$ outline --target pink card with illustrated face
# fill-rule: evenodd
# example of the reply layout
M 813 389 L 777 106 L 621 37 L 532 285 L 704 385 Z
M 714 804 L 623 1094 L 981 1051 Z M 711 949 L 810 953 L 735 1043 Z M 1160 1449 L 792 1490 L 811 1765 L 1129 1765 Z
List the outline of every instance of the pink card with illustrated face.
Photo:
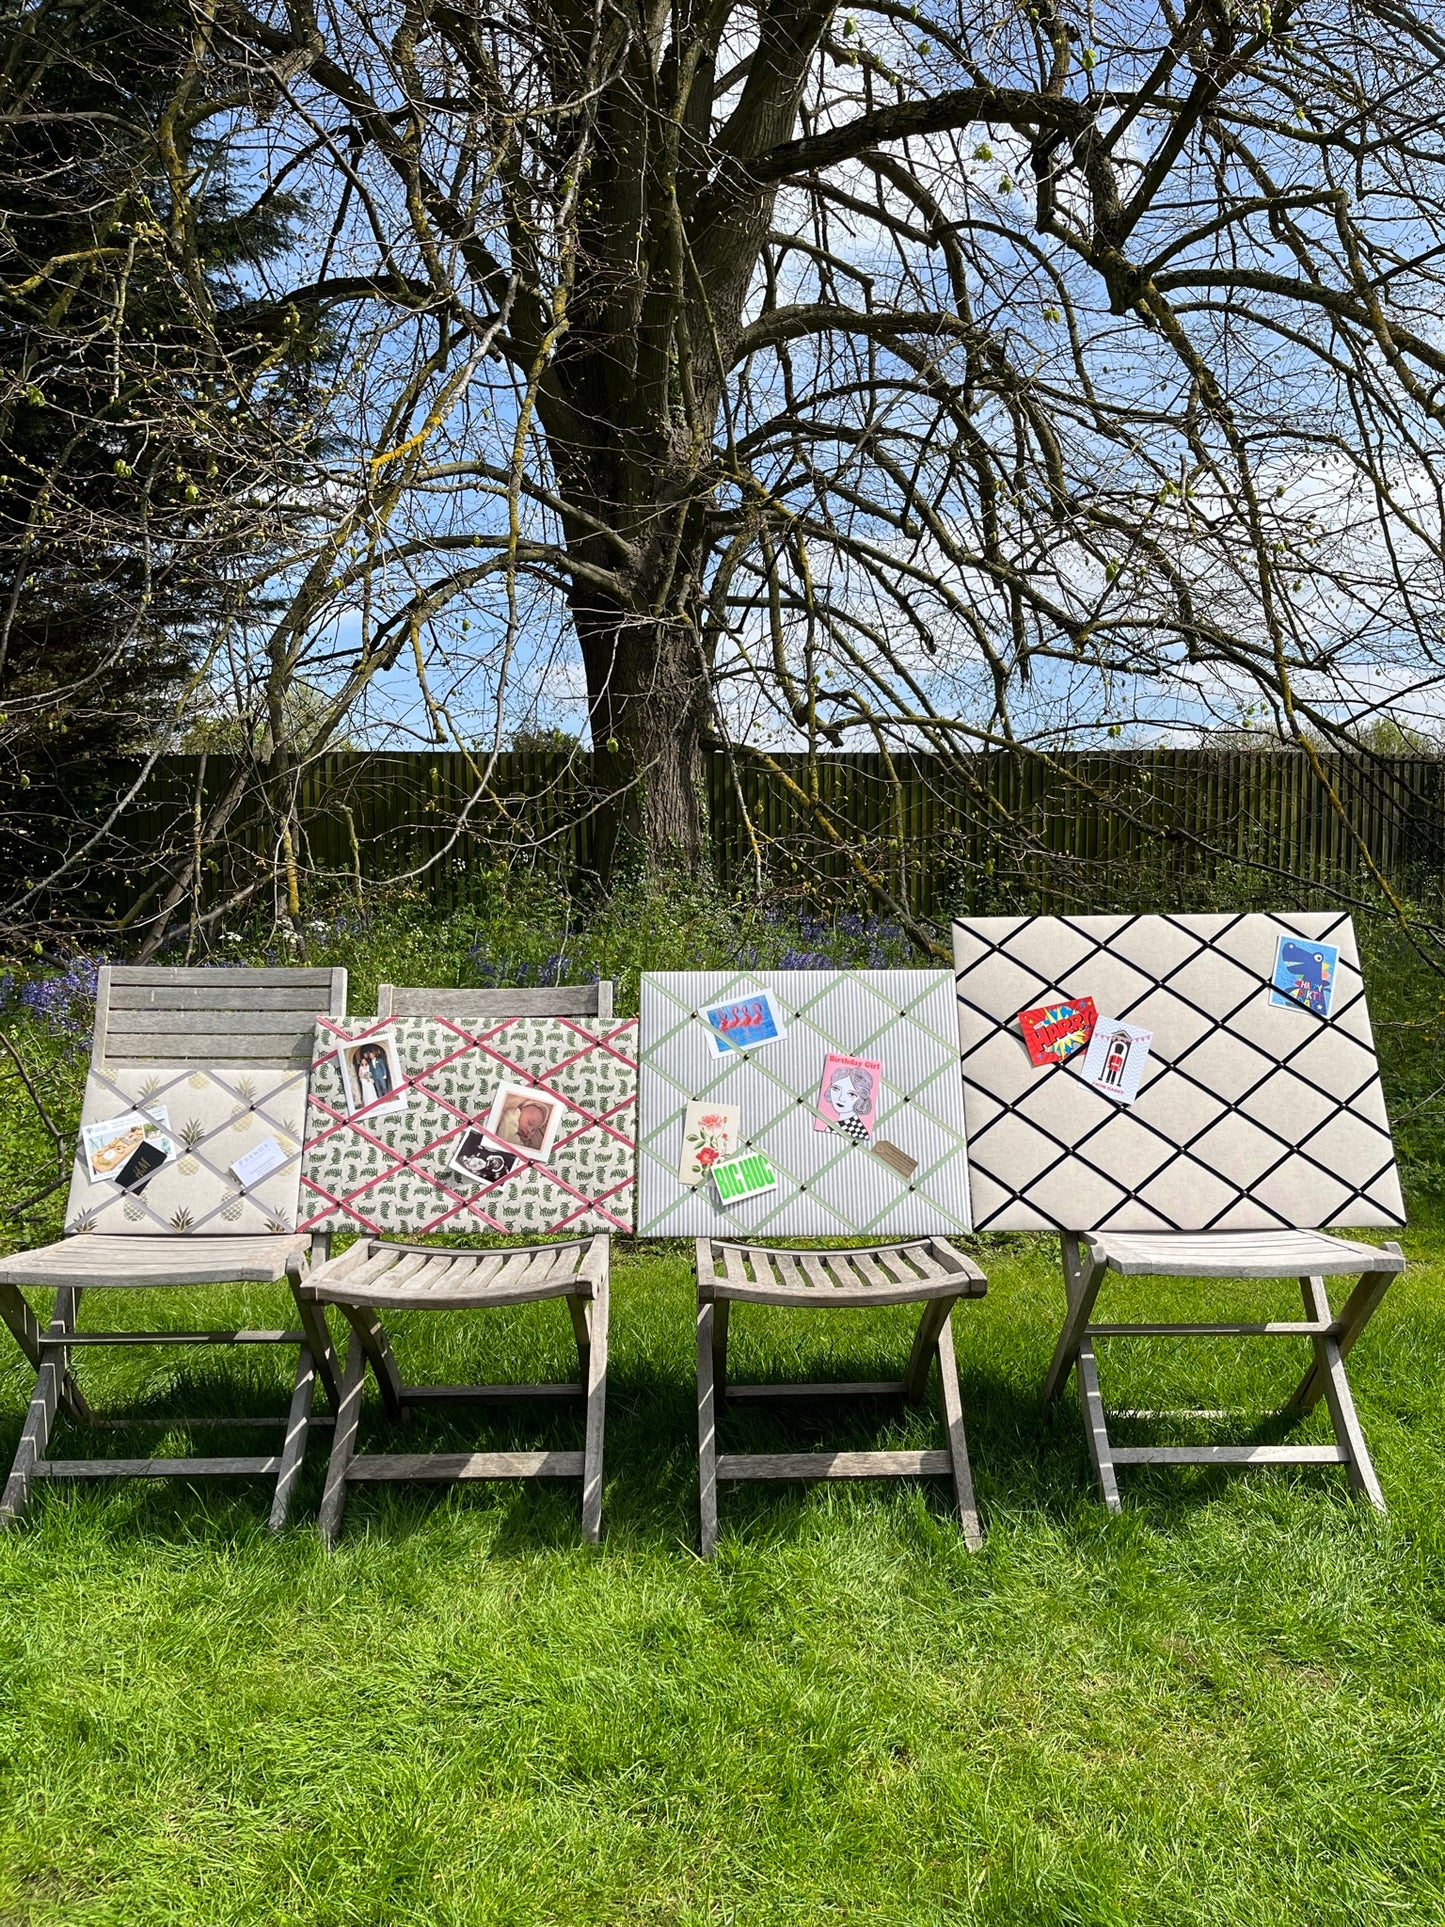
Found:
M 815 1130 L 822 1131 L 831 1125 L 864 1144 L 871 1143 L 881 1092 L 883 1067 L 881 1061 L 846 1056 L 829 1051 L 825 1056 L 823 1074 L 816 1106 Z

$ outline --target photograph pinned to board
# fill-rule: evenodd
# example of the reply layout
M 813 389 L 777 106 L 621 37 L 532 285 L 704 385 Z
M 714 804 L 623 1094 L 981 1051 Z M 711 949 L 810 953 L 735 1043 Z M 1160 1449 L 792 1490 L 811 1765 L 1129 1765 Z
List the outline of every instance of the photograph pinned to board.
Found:
M 497 1088 L 485 1127 L 489 1135 L 518 1150 L 528 1159 L 545 1161 L 551 1153 L 568 1106 L 560 1096 L 539 1087 L 502 1083 Z
M 1285 1008 L 1304 1008 L 1321 1018 L 1329 1018 L 1338 967 L 1339 947 L 1283 934 L 1278 941 L 1272 981 L 1271 1006 Z
M 406 1084 L 401 1070 L 394 1026 L 386 1026 L 361 1039 L 343 1043 L 337 1048 L 349 1116 L 364 1112 L 369 1116 L 380 1116 L 406 1109 L 408 1100 Z
M 1036 1068 L 1064 1062 L 1088 1047 L 1097 1019 L 1097 1011 L 1093 998 L 1083 997 L 1049 1004 L 1020 1012 L 1017 1019 L 1032 1063 Z
M 706 1179 L 712 1167 L 738 1150 L 741 1139 L 741 1110 L 739 1106 L 704 1100 L 688 1100 L 684 1118 L 683 1145 L 678 1167 L 679 1178 L 685 1184 L 694 1185 Z
M 499 1182 L 525 1162 L 519 1152 L 503 1148 L 490 1140 L 480 1129 L 471 1129 L 464 1132 L 453 1150 L 450 1167 L 487 1186 Z
M 142 1180 L 160 1166 L 148 1155 L 132 1175 L 126 1176 L 132 1161 L 145 1144 L 160 1152 L 160 1163 L 172 1161 L 179 1155 L 169 1133 L 168 1112 L 163 1106 L 150 1111 L 131 1111 L 83 1126 L 79 1135 L 90 1181 L 95 1184 L 110 1178 L 124 1186 L 134 1187 L 138 1178 Z
M 816 1102 L 815 1131 L 822 1131 L 832 1126 L 865 1147 L 871 1142 L 881 1095 L 883 1068 L 882 1061 L 846 1056 L 829 1050 L 825 1055 L 821 1084 Z
M 705 1007 L 699 1014 L 707 1030 L 714 1055 L 721 1057 L 778 1041 L 786 1034 L 781 1008 L 772 992 L 761 990 L 715 1005 Z
M 1080 1071 L 1084 1081 L 1102 1094 L 1124 1104 L 1131 1104 L 1136 1100 L 1152 1041 L 1152 1031 L 1099 1015 Z
M 778 1184 L 777 1172 L 767 1157 L 761 1152 L 754 1151 L 729 1159 L 720 1161 L 711 1168 L 719 1202 L 724 1205 L 739 1203 L 775 1190 Z

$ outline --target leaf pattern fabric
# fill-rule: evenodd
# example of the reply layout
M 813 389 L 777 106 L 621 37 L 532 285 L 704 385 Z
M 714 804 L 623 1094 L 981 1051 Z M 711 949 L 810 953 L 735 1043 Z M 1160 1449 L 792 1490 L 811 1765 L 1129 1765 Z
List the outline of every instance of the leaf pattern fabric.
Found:
M 134 1111 L 164 1110 L 178 1157 L 154 1170 L 140 1190 L 125 1191 L 111 1176 L 92 1183 L 83 1152 L 77 1148 L 65 1218 L 67 1234 L 228 1236 L 278 1234 L 296 1229 L 306 1094 L 306 1074 L 300 1070 L 145 1066 L 89 1071 L 83 1103 L 81 1128 Z M 247 1186 L 231 1170 L 233 1163 L 271 1137 L 286 1161 L 263 1178 Z
M 318 1019 L 315 1059 L 311 1068 L 302 1181 L 301 1229 L 349 1230 L 394 1237 L 441 1232 L 499 1232 L 537 1236 L 631 1231 L 635 1218 L 637 1021 L 555 1018 L 508 1018 L 472 1028 L 442 1016 L 386 1019 Z M 533 1087 L 562 1101 L 565 1111 L 547 1161 L 526 1160 L 490 1183 L 454 1167 L 451 1161 L 466 1133 L 484 1128 L 499 1084 Z M 404 1110 L 348 1113 L 338 1050 L 342 1045 L 384 1032 L 395 1035 L 408 1100 Z

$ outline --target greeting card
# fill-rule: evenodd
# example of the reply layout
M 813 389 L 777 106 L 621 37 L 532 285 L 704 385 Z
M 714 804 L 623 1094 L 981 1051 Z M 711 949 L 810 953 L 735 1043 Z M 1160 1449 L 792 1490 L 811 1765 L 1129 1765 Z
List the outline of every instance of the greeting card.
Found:
M 1279 937 L 1272 981 L 1271 1005 L 1277 1007 L 1302 1007 L 1322 1018 L 1329 1018 L 1338 967 L 1339 951 L 1336 946 L 1286 935 Z
M 830 1051 L 825 1054 L 823 1073 L 816 1104 L 814 1130 L 821 1131 L 832 1125 L 859 1143 L 868 1145 L 871 1141 L 881 1094 L 883 1066 L 881 1061 L 846 1056 Z
M 686 1107 L 683 1131 L 683 1145 L 678 1167 L 679 1177 L 684 1184 L 695 1184 L 706 1178 L 718 1161 L 737 1151 L 741 1137 L 741 1110 L 739 1106 L 719 1103 L 709 1100 L 690 1100 Z
M 1136 1099 L 1152 1040 L 1152 1032 L 1101 1015 L 1097 1020 L 1081 1070 L 1084 1081 L 1102 1094 L 1124 1104 L 1132 1104 Z
M 1020 1011 L 1017 1019 L 1032 1063 L 1040 1067 L 1065 1061 L 1087 1047 L 1098 1018 L 1093 998 L 1085 997 Z
M 772 993 L 768 991 L 759 991 L 702 1010 L 700 1014 L 707 1027 L 714 1054 L 720 1057 L 782 1039 L 785 1033 L 781 1011 Z

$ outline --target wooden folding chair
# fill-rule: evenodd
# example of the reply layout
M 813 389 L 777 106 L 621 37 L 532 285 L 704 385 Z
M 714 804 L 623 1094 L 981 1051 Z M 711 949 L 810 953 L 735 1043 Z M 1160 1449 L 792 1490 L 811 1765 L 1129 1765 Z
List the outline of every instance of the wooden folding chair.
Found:
M 1068 1310 L 1042 1392 L 1046 1400 L 1060 1395 L 1075 1368 L 1089 1449 L 1106 1506 L 1121 1510 L 1116 1467 L 1141 1464 L 1237 1466 L 1342 1464 L 1352 1493 L 1383 1513 L 1386 1509 L 1344 1370 L 1344 1361 L 1394 1277 L 1406 1267 L 1399 1245 L 1367 1246 L 1308 1230 L 1189 1234 L 1104 1232 L 1083 1235 L 1063 1234 L 1062 1245 Z M 1324 1397 L 1336 1438 L 1333 1446 L 1294 1443 L 1118 1444 L 1110 1437 L 1094 1348 L 1096 1340 L 1134 1336 L 1183 1338 L 1256 1337 L 1309 1339 L 1314 1361 L 1280 1411 L 1291 1418 L 1305 1415 Z M 1301 1321 L 1091 1323 L 1091 1313 L 1108 1273 L 1124 1276 L 1179 1276 L 1197 1279 L 1268 1280 L 1297 1278 L 1306 1315 Z M 1331 1310 L 1325 1279 L 1335 1276 L 1357 1276 L 1359 1283 L 1338 1315 Z M 1212 1411 L 1169 1412 L 1171 1418 L 1215 1417 Z
M 1294 915 L 1234 914 L 971 919 L 954 923 L 954 944 L 974 1215 L 978 1229 L 1055 1229 L 1061 1237 L 1067 1310 L 1042 1392 L 1057 1398 L 1076 1369 L 1090 1453 L 1107 1506 L 1119 1510 L 1118 1468 L 1137 1464 L 1247 1466 L 1341 1464 L 1354 1494 L 1383 1512 L 1384 1504 L 1345 1373 L 1345 1360 L 1405 1260 L 1397 1244 L 1367 1245 L 1329 1234 L 1336 1229 L 1403 1225 L 1403 1205 L 1352 926 L 1343 913 L 1311 912 Z M 1314 1359 L 1280 1414 L 1294 1419 L 1326 1400 L 1335 1443 L 1118 1444 L 1111 1436 L 1097 1371 L 1097 1341 L 1135 1337 L 1307 1339 Z M 1018 1010 L 1091 995 L 1100 1013 L 1153 1033 L 1137 1101 L 1127 1106 L 1088 1089 L 1075 1066 L 1033 1067 L 1016 1028 Z M 1091 1322 L 1097 1296 L 1108 1275 L 1299 1281 L 1304 1319 Z M 1327 1013 L 1275 1002 L 1274 970 L 1282 937 L 1337 951 Z M 1332 1311 L 1325 1281 L 1334 1276 L 1359 1280 L 1341 1312 Z M 1128 1417 L 1217 1419 L 1221 1412 L 1195 1408 Z
M 701 1553 L 711 1558 L 718 1536 L 717 1485 L 750 1481 L 889 1478 L 947 1475 L 952 1479 L 956 1511 L 966 1544 L 974 1551 L 983 1543 L 971 1477 L 950 1319 L 956 1301 L 985 1295 L 987 1279 L 970 1260 L 947 1242 L 933 1239 L 861 1249 L 809 1252 L 697 1239 L 697 1338 Z M 856 1308 L 921 1303 L 924 1307 L 903 1379 L 873 1383 L 798 1383 L 729 1386 L 726 1369 L 730 1309 L 733 1302 L 817 1309 Z M 947 1439 L 947 1449 L 749 1454 L 719 1454 L 718 1424 L 727 1405 L 749 1402 L 771 1406 L 799 1399 L 901 1397 L 915 1407 L 922 1402 L 934 1357 L 938 1364 Z
M 340 1397 L 337 1365 L 323 1317 L 299 1295 L 313 1240 L 298 1232 L 227 1235 L 219 1218 L 217 1232 L 141 1235 L 108 1226 L 66 1237 L 56 1244 L 0 1259 L 0 1310 L 37 1370 L 35 1389 L 0 1506 L 0 1526 L 18 1520 L 36 1479 L 261 1475 L 275 1480 L 270 1526 L 284 1526 L 305 1449 L 317 1376 L 334 1408 Z M 72 1376 L 74 1356 L 91 1347 L 252 1345 L 295 1347 L 298 1363 L 279 1452 L 229 1457 L 63 1459 L 49 1455 L 49 1442 L 58 1410 L 83 1423 L 94 1416 Z M 105 1081 L 143 1067 L 223 1073 L 299 1069 L 309 1064 L 317 1012 L 345 1012 L 345 969 L 230 969 L 106 966 L 100 969 L 90 1074 Z M 83 1292 L 93 1288 L 112 1291 L 225 1283 L 276 1283 L 288 1281 L 298 1308 L 301 1330 L 79 1331 L 76 1320 Z M 53 1312 L 44 1331 L 23 1295 L 24 1286 L 54 1291 Z
M 580 1479 L 583 1537 L 593 1544 L 600 1538 L 609 1305 L 609 1239 L 603 1232 L 571 1241 L 476 1251 L 408 1246 L 362 1236 L 344 1255 L 311 1274 L 300 1289 L 311 1306 L 336 1305 L 352 1329 L 318 1524 L 328 1550 L 340 1534 L 349 1486 L 359 1483 L 547 1478 Z M 561 1297 L 570 1315 L 579 1362 L 578 1382 L 434 1386 L 404 1384 L 377 1312 L 389 1309 L 478 1309 L 535 1302 Z M 356 1446 L 367 1363 L 372 1367 L 387 1417 L 400 1420 L 419 1408 L 585 1400 L 584 1450 L 439 1453 L 360 1453 Z M 470 1025 L 526 1016 L 612 1017 L 612 984 L 603 983 L 542 989 L 453 990 L 380 985 L 377 1017 L 439 1016 Z

